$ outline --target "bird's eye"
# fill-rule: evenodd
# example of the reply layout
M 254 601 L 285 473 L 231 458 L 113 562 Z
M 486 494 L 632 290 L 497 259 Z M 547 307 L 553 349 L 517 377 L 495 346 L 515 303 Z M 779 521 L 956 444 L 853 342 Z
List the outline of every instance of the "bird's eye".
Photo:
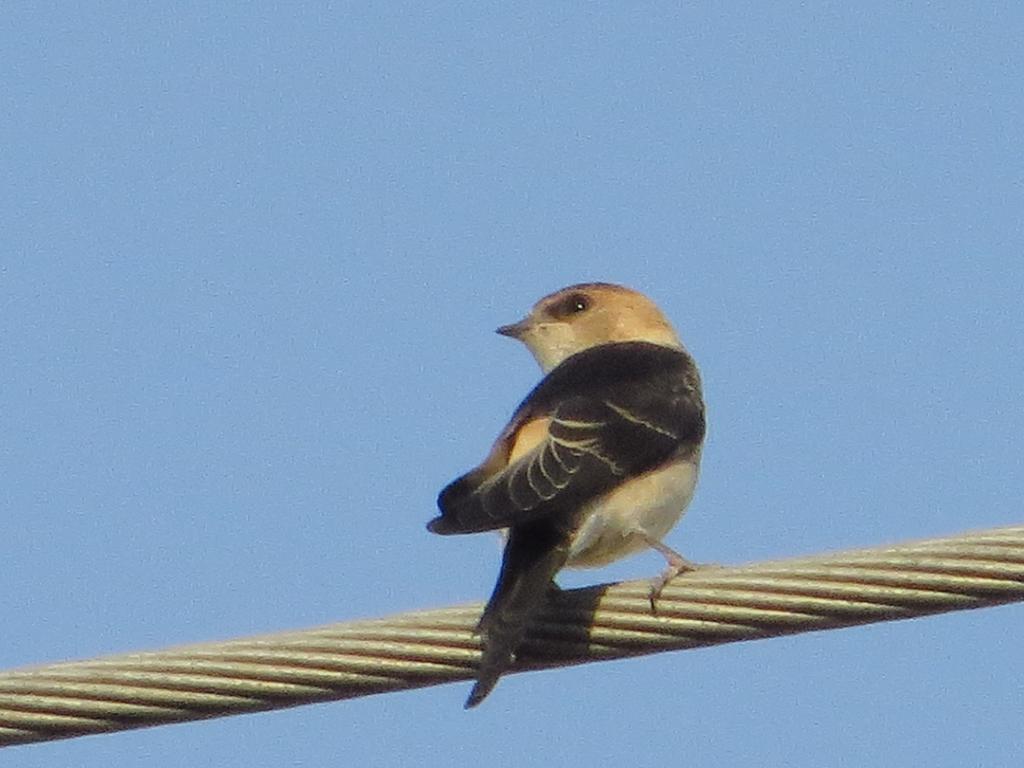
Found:
M 559 304 L 556 309 L 555 314 L 559 316 L 566 317 L 584 312 L 591 306 L 591 301 L 589 297 L 581 293 L 574 293 L 564 298 Z

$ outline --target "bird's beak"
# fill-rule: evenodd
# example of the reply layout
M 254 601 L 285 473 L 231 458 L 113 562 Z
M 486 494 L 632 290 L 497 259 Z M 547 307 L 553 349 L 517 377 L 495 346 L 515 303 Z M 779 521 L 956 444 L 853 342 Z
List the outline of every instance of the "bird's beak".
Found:
M 515 323 L 499 327 L 496 332 L 501 335 L 521 340 L 528 330 L 530 329 L 531 325 L 528 319 L 524 319 Z

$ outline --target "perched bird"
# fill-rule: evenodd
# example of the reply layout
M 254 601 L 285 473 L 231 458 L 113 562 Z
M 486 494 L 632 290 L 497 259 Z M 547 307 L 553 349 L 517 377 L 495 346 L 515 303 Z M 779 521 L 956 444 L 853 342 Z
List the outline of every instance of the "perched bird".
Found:
M 603 282 L 570 286 L 539 300 L 526 318 L 496 331 L 525 343 L 546 375 L 515 411 L 482 464 L 442 489 L 437 502 L 442 513 L 428 524 L 428 530 L 442 535 L 508 529 L 499 578 L 477 628 L 484 650 L 476 681 L 465 706 L 470 708 L 484 699 L 510 665 L 532 619 L 543 605 L 557 572 L 564 566 L 597 567 L 650 547 L 665 555 L 669 567 L 652 585 L 652 605 L 667 581 L 692 565 L 660 541 L 681 517 L 695 490 L 705 429 L 705 412 L 698 369 L 666 318 L 650 298 L 624 287 Z

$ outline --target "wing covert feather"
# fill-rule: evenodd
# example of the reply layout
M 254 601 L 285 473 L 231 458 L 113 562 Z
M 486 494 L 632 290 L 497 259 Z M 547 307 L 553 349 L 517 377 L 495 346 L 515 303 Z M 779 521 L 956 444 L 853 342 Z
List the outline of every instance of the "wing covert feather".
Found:
M 680 452 L 697 447 L 704 435 L 704 417 L 699 378 L 688 354 L 642 342 L 598 347 L 570 358 L 546 377 L 519 407 L 483 465 L 449 484 L 437 499 L 442 514 L 429 523 L 429 530 L 443 534 L 469 533 L 502 528 L 549 516 L 572 528 L 575 516 L 585 505 L 624 480 L 658 466 Z

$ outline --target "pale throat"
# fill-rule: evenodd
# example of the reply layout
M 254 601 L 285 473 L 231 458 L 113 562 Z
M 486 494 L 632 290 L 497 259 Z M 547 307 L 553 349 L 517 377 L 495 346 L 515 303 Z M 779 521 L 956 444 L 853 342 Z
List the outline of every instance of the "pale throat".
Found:
M 563 325 L 539 326 L 530 336 L 525 337 L 523 341 L 545 374 L 548 373 L 569 357 L 597 345 L 592 340 L 579 338 L 570 327 Z M 599 343 L 645 342 L 680 350 L 685 349 L 674 330 L 665 326 L 654 326 L 643 329 L 629 328 L 615 328 L 610 335 Z

